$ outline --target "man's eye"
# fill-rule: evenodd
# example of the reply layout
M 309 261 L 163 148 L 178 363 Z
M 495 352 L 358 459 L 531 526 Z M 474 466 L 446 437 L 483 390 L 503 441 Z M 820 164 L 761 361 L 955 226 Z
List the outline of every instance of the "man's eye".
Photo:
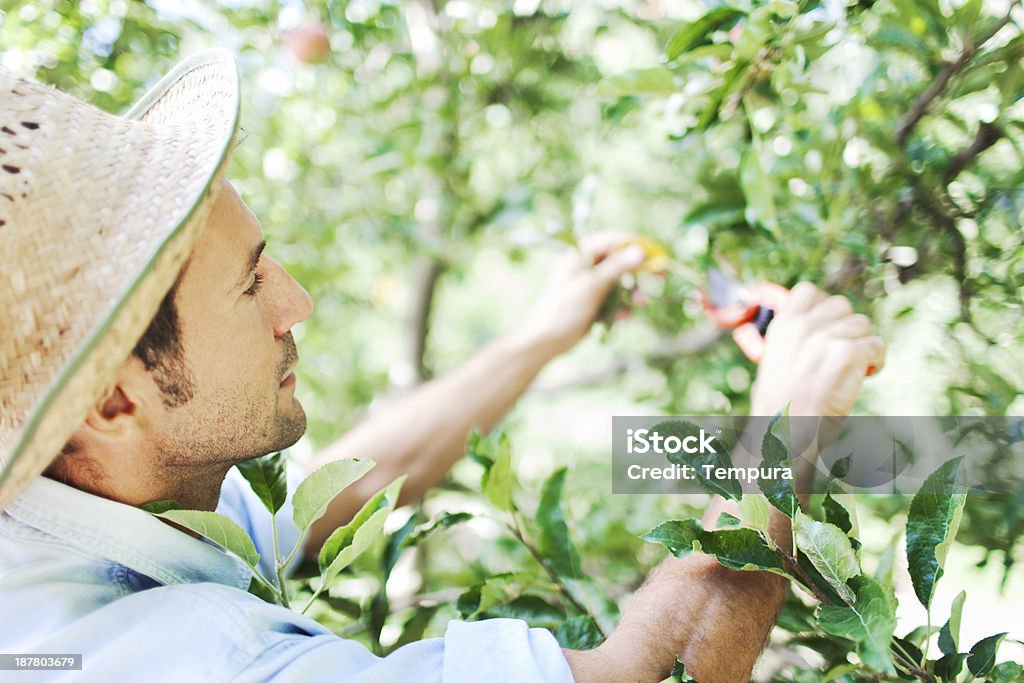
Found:
M 253 281 L 250 287 L 245 292 L 246 295 L 253 296 L 258 292 L 264 280 L 264 275 L 258 271 L 253 274 Z

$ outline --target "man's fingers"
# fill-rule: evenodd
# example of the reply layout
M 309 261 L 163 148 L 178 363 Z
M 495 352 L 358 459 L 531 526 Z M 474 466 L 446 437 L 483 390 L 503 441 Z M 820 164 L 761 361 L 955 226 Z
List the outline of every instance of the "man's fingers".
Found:
M 760 333 L 756 326 L 752 323 L 746 323 L 739 326 L 733 330 L 732 336 L 736 344 L 747 357 L 749 359 L 755 363 L 759 363 L 763 355 L 765 346 L 765 340 Z
M 872 329 L 872 324 L 870 320 L 867 316 L 860 314 L 854 314 L 839 318 L 828 326 L 828 332 L 834 336 L 839 337 L 852 339 L 869 336 Z
M 852 306 L 847 298 L 839 295 L 833 295 L 818 301 L 810 312 L 810 317 L 814 325 L 823 325 L 852 315 Z
M 876 374 L 884 367 L 886 346 L 883 338 L 876 336 L 860 338 L 855 341 L 862 356 L 866 362 L 866 367 L 871 370 L 871 374 Z
M 805 312 L 809 310 L 826 297 L 826 295 L 814 285 L 808 282 L 801 282 L 791 289 L 789 296 L 780 308 L 780 314 L 793 314 Z
M 589 264 L 594 264 L 603 260 L 619 246 L 636 236 L 630 233 L 622 231 L 606 231 L 580 239 L 578 247 Z
M 638 245 L 633 245 L 622 249 L 613 250 L 593 268 L 595 272 L 603 283 L 610 285 L 627 273 L 635 269 L 647 258 L 644 249 Z
M 777 311 L 784 307 L 786 302 L 790 295 L 790 291 L 780 285 L 770 282 L 762 282 L 752 285 L 748 289 L 748 300 L 753 303 L 771 308 Z

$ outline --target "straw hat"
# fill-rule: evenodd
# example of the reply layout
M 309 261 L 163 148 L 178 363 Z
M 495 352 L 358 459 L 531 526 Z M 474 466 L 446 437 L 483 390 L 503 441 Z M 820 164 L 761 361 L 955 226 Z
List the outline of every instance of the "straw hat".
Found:
M 240 94 L 237 68 L 231 53 L 217 49 L 201 52 L 176 67 L 122 117 L 113 116 L 53 88 L 18 77 L 0 67 L 0 511 L 53 461 L 137 343 L 190 253 L 220 187 L 238 127 Z

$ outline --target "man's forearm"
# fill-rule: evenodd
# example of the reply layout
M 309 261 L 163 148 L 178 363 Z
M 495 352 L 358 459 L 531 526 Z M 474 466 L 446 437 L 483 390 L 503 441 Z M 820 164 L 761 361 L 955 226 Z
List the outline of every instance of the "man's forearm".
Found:
M 676 657 L 683 661 L 689 674 L 702 683 L 746 683 L 774 623 L 788 588 L 788 580 L 767 572 L 737 571 L 726 568 L 710 555 L 693 554 L 682 559 L 670 558 L 660 564 L 637 593 L 610 638 L 596 650 L 585 652 L 566 651 L 566 655 L 578 683 L 622 681 L 661 681 L 668 677 Z M 769 532 L 784 550 L 790 546 L 789 519 L 774 511 Z M 716 518 L 727 507 L 719 498 L 708 510 L 705 520 Z
M 487 432 L 506 413 L 554 353 L 539 341 L 524 335 L 508 334 L 494 340 L 453 371 L 418 388 L 395 404 L 384 408 L 320 453 L 309 465 L 310 471 L 332 460 L 354 457 L 372 459 L 378 464 L 361 480 L 333 501 L 325 517 L 312 529 L 307 548 L 316 549 L 339 524 L 345 523 L 374 492 L 403 474 L 409 476 L 402 490 L 402 503 L 416 500 L 444 477 L 454 463 L 463 456 L 466 436 L 475 427 Z

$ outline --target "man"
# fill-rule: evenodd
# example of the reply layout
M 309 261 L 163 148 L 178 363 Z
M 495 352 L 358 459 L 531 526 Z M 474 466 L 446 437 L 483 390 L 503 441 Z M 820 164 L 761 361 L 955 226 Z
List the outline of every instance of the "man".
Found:
M 268 547 L 269 519 L 228 470 L 233 464 L 290 446 L 305 430 L 305 416 L 294 395 L 297 354 L 290 330 L 312 312 L 309 296 L 266 252 L 261 226 L 222 175 L 237 127 L 238 83 L 232 57 L 212 50 L 182 63 L 122 118 L 110 117 L 68 96 L 0 71 L 5 157 L 0 212 L 3 328 L 10 331 L 0 348 L 2 400 L 0 507 L 0 650 L 9 653 L 81 653 L 83 680 L 254 681 L 652 681 L 664 679 L 678 655 L 700 681 L 746 681 L 788 586 L 774 575 L 730 571 L 703 555 L 665 561 L 641 589 L 606 642 L 591 651 L 561 651 L 550 633 L 507 619 L 449 624 L 444 637 L 412 643 L 382 660 L 298 614 L 249 595 L 247 569 L 220 549 L 165 524 L 133 506 L 171 498 L 190 508 L 222 511 L 251 531 L 261 552 Z M 607 239 L 565 259 L 524 321 L 448 375 L 426 385 L 336 443 L 311 464 L 357 455 L 378 461 L 371 473 L 335 501 L 303 543 L 310 554 L 377 489 L 401 474 L 409 476 L 402 495 L 411 501 L 435 484 L 461 455 L 470 428 L 490 429 L 548 360 L 572 347 L 586 333 L 613 283 L 644 260 L 638 249 L 621 248 L 622 237 Z M 771 414 L 788 402 L 794 415 L 849 414 L 869 364 L 881 368 L 884 346 L 846 301 L 800 284 L 781 305 L 770 329 L 752 400 L 755 414 Z M 278 530 L 286 547 L 299 543 L 297 530 L 282 521 Z M 778 515 L 772 531 L 781 545 L 789 538 L 788 520 Z

